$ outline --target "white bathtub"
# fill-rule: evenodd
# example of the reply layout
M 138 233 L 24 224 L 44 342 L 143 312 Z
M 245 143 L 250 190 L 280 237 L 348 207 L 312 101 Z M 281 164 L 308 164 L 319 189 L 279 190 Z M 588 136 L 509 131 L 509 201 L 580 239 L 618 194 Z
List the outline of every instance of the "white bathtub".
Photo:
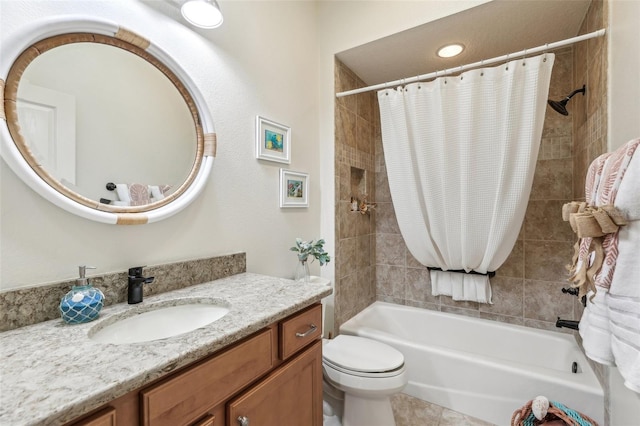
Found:
M 396 348 L 404 354 L 409 381 L 404 393 L 498 425 L 508 425 L 514 411 L 536 396 L 541 395 L 588 415 L 602 425 L 604 417 L 604 397 L 602 388 L 573 337 L 569 335 L 480 319 L 381 302 L 375 302 L 340 327 L 340 332 L 379 340 Z M 572 373 L 572 365 L 576 361 L 578 366 L 578 373 Z

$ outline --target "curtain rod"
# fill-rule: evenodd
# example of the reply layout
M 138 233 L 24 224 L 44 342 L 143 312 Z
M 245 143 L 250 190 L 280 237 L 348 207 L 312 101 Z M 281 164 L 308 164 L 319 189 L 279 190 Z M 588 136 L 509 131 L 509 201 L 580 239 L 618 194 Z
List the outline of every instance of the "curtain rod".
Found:
M 402 79 L 370 86 L 352 90 L 336 93 L 336 97 L 342 97 L 406 84 L 429 79 L 435 77 L 448 75 L 469 69 L 504 61 L 529 54 L 534 54 L 539 52 L 543 52 L 593 38 L 605 35 L 605 29 L 601 29 L 590 33 L 537 47 L 477 62 L 444 70 Z

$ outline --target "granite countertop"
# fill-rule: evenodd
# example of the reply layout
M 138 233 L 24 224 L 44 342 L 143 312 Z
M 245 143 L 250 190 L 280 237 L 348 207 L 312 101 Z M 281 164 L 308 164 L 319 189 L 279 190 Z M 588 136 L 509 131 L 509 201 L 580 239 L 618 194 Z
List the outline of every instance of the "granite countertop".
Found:
M 69 325 L 58 319 L 0 333 L 0 425 L 53 425 L 65 423 L 179 368 L 189 364 L 292 314 L 330 294 L 331 287 L 320 284 L 302 284 L 290 280 L 248 273 L 244 273 L 147 298 L 139 305 L 119 304 L 103 308 L 98 319 L 87 324 Z M 227 315 L 207 326 L 178 336 L 149 342 L 118 345 L 98 343 L 87 337 L 90 330 L 113 321 L 113 317 L 131 310 L 143 311 L 155 304 L 173 304 L 171 300 L 202 298 L 226 303 L 231 309 Z

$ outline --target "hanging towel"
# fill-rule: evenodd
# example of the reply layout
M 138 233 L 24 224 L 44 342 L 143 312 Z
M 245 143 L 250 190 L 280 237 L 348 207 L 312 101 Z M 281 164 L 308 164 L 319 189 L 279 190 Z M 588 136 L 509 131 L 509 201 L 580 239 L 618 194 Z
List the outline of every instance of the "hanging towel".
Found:
M 580 333 L 587 356 L 595 361 L 610 365 L 615 364 L 629 389 L 640 393 L 640 169 L 640 154 L 638 149 L 640 138 L 629 142 L 614 152 L 600 157 L 592 163 L 588 176 L 592 178 L 586 185 L 588 202 L 599 208 L 599 203 L 613 204 L 617 213 L 624 218 L 625 223 L 616 231 L 596 238 L 602 239 L 602 270 L 597 270 L 593 277 L 586 276 L 594 285 L 589 297 L 580 322 Z M 581 243 L 577 270 L 589 269 L 598 255 L 590 250 L 592 244 L 583 238 Z
M 569 203 L 563 207 L 563 219 L 568 220 L 580 239 L 570 270 L 571 275 L 570 279 L 575 287 L 579 288 L 581 296 L 589 291 L 596 292 L 596 287 L 609 288 L 615 271 L 618 252 L 618 227 L 627 224 L 627 216 L 617 207 L 616 198 L 626 172 L 637 148 L 640 144 L 640 140 L 633 140 L 611 153 L 604 154 L 595 159 L 589 168 L 585 185 L 586 203 Z
M 609 292 L 605 289 L 600 289 L 596 293 L 590 292 L 586 295 L 589 301 L 587 307 L 584 311 L 579 324 L 579 332 L 583 340 L 583 345 L 586 355 L 591 359 L 602 364 L 612 366 L 616 364 L 614 358 L 611 348 L 611 332 L 609 324 L 609 315 L 607 297 Z
M 476 274 L 468 274 L 456 272 L 430 270 L 430 278 L 432 286 L 432 296 L 442 295 L 451 296 L 454 301 L 471 301 L 492 304 L 492 294 L 488 276 Z
M 116 192 L 118 196 L 119 200 L 122 204 L 119 205 L 122 205 L 127 206 L 131 205 L 131 199 L 129 191 L 129 185 L 127 184 L 116 184 Z
M 137 206 L 146 205 L 164 199 L 167 192 L 171 189 L 171 185 L 145 185 L 137 183 L 133 183 L 131 184 L 116 184 L 116 190 L 119 200 L 112 202 L 113 205 L 124 206 Z
M 615 268 L 612 278 L 607 299 L 612 338 L 611 347 L 616 363 L 627 387 L 636 392 L 640 393 L 640 155 L 637 150 L 630 162 L 620 186 L 616 200 L 616 208 L 625 214 L 628 221 L 627 225 L 620 228 L 617 240 L 617 254 Z M 640 139 L 633 142 L 638 147 Z

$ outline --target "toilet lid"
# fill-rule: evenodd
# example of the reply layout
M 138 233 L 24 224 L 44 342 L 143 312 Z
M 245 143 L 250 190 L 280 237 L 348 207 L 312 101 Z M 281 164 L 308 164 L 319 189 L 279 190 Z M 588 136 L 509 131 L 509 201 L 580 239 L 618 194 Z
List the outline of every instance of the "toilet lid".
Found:
M 361 372 L 384 372 L 394 370 L 402 366 L 404 362 L 404 357 L 401 352 L 390 346 L 374 340 L 361 337 L 345 335 L 339 335 L 333 339 L 325 341 L 323 347 L 323 359 L 332 364 L 347 370 Z

